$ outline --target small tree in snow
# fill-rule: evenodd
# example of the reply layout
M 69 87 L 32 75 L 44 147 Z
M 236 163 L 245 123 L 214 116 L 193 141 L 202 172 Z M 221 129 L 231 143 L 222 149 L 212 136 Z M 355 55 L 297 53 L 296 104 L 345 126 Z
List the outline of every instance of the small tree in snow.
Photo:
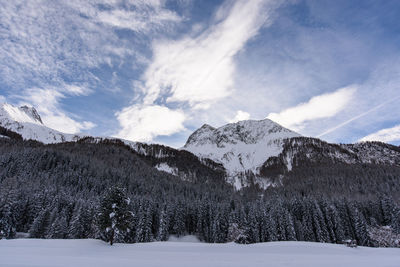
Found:
M 131 231 L 130 226 L 133 216 L 129 209 L 130 199 L 127 197 L 124 189 L 117 187 L 111 187 L 108 191 L 103 198 L 100 204 L 97 220 L 98 231 L 101 239 L 107 242 L 110 242 L 110 246 L 115 242 L 124 242 L 127 236 L 127 234 Z

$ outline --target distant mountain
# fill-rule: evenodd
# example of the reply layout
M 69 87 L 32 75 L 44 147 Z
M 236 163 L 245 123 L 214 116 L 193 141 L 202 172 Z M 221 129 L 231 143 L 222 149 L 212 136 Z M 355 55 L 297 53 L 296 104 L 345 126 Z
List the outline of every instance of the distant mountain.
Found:
M 320 169 L 320 177 L 328 177 L 328 169 L 333 168 L 348 175 L 352 171 L 347 166 L 366 165 L 366 169 L 378 166 L 400 166 L 400 147 L 378 142 L 365 142 L 353 144 L 331 144 L 316 138 L 304 137 L 268 119 L 262 120 L 247 120 L 228 124 L 218 128 L 205 124 L 191 135 L 182 149 L 176 149 L 166 146 L 155 144 L 148 144 L 112 138 L 83 137 L 79 135 L 65 134 L 45 126 L 40 116 L 34 107 L 16 107 L 9 104 L 0 104 L 0 111 L 0 137 L 22 138 L 26 140 L 32 139 L 47 144 L 74 141 L 81 143 L 98 143 L 107 142 L 116 143 L 120 142 L 128 146 L 153 168 L 180 178 L 181 180 L 195 182 L 207 182 L 213 179 L 219 182 L 225 181 L 239 190 L 248 187 L 258 187 L 264 189 L 284 185 L 287 180 L 307 174 L 314 175 L 310 171 Z
M 63 133 L 45 126 L 39 114 L 35 108 L 26 106 L 18 107 L 5 103 L 0 104 L 0 126 L 4 127 L 21 135 L 23 139 L 30 140 L 34 140 L 39 141 L 46 144 L 63 142 L 70 141 L 75 141 L 80 138 L 78 135 L 70 134 Z
M 329 163 L 332 167 L 336 164 L 375 164 L 400 166 L 400 151 L 398 147 L 378 142 L 367 142 L 352 144 L 330 144 L 316 138 L 303 137 L 296 133 L 283 127 L 268 119 L 256 121 L 252 120 L 243 121 L 228 124 L 218 128 L 213 127 L 206 124 L 194 132 L 188 139 L 183 149 L 189 151 L 202 158 L 207 158 L 223 165 L 227 174 L 227 181 L 238 189 L 254 185 L 264 188 L 281 185 L 283 180 L 291 171 L 291 176 L 305 166 L 321 166 Z
M 282 152 L 285 139 L 300 136 L 299 134 L 287 129 L 268 119 L 263 120 L 247 120 L 228 124 L 218 128 L 212 127 L 206 124 L 194 132 L 188 139 L 183 149 L 191 152 L 203 158 L 208 158 L 220 163 L 225 167 L 228 175 L 228 181 L 234 185 L 239 189 L 250 184 L 242 177 L 246 173 L 250 173 L 257 174 L 261 165 L 269 158 L 277 156 Z
M 378 142 L 368 142 L 352 144 L 331 144 L 316 138 L 304 137 L 269 120 L 253 121 L 243 121 L 216 128 L 205 125 L 191 135 L 183 149 L 176 149 L 157 144 L 148 144 L 112 138 L 84 137 L 63 134 L 45 126 L 35 109 L 27 107 L 14 107 L 3 103 L 0 113 L 0 238 L 14 238 L 17 232 L 27 232 L 34 238 L 104 238 L 107 234 L 100 229 L 96 218 L 102 205 L 102 199 L 108 198 L 109 187 L 119 186 L 131 200 L 127 208 L 135 216 L 132 221 L 127 222 L 131 230 L 120 236 L 117 242 L 135 242 L 166 241 L 169 235 L 193 234 L 206 242 L 218 243 L 225 242 L 251 243 L 273 241 L 311 241 L 337 243 L 351 239 L 364 246 L 399 246 L 400 228 L 400 179 L 400 147 Z M 41 142 L 22 140 L 33 139 Z

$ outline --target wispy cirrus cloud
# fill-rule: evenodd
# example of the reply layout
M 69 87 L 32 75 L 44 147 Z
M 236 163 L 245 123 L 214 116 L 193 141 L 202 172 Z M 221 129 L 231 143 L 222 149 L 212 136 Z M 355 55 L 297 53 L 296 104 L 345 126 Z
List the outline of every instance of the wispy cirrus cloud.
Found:
M 249 1 L 237 0 L 231 8 L 224 5 L 218 12 L 213 25 L 196 36 L 188 36 L 176 41 L 156 41 L 153 46 L 154 55 L 153 60 L 145 72 L 144 76 L 146 91 L 145 103 L 152 103 L 162 94 L 169 94 L 166 102 L 186 102 L 195 107 L 206 108 L 214 102 L 230 94 L 234 84 L 235 63 L 234 58 L 237 53 L 243 49 L 248 40 L 257 34 L 261 26 L 269 20 L 268 3 L 274 1 L 265 1 L 259 0 Z
M 143 76 L 143 85 L 141 89 L 143 94 L 142 104 L 133 104 L 132 109 L 125 109 L 117 113 L 119 119 L 128 110 L 135 110 L 139 113 L 144 109 L 157 103 L 162 103 L 164 107 L 171 106 L 185 107 L 185 112 L 192 113 L 198 110 L 205 110 L 218 101 L 230 95 L 234 89 L 235 69 L 235 57 L 245 46 L 247 42 L 257 34 L 261 27 L 271 21 L 270 14 L 279 1 L 270 1 L 256 0 L 252 1 L 238 0 L 233 2 L 228 1 L 219 8 L 210 26 L 202 31 L 189 34 L 177 40 L 158 40 L 153 43 L 153 58 Z M 135 131 L 130 131 L 131 122 L 118 119 L 122 129 L 118 135 L 128 138 L 136 137 Z M 176 123 L 176 128 L 170 131 L 170 135 L 183 129 L 180 124 Z M 139 128 L 143 127 L 140 122 L 133 119 Z M 175 112 L 175 109 L 169 108 L 169 112 Z
M 115 66 L 122 65 L 127 58 L 136 62 L 144 62 L 143 58 L 132 45 L 131 41 L 119 36 L 116 29 L 122 29 L 142 34 L 163 30 L 182 19 L 175 13 L 164 8 L 164 1 L 141 1 L 97 0 L 81 1 L 73 0 L 64 2 L 40 0 L 24 1 L 15 1 L 1 1 L 0 8 L 0 60 L 2 64 L 0 71 L 0 83 L 7 86 L 12 95 L 18 95 L 20 99 L 32 105 L 39 105 L 49 126 L 63 131 L 72 132 L 90 128 L 93 124 L 83 121 L 79 122 L 75 119 L 73 114 L 63 111 L 59 103 L 72 96 L 86 95 L 95 91 L 78 92 L 79 88 L 94 88 L 101 87 L 102 79 L 93 71 L 104 65 Z M 41 101 L 39 91 L 45 94 L 52 101 Z
M 374 133 L 368 135 L 360 139 L 359 141 L 372 141 L 391 142 L 400 141 L 400 125 L 396 125 L 396 126 L 389 128 L 382 129 Z
M 320 95 L 312 97 L 308 102 L 299 104 L 293 107 L 288 108 L 278 113 L 271 113 L 266 117 L 277 122 L 284 126 L 297 131 L 302 129 L 306 126 L 308 122 L 325 118 L 329 118 L 334 116 L 344 109 L 345 109 L 352 99 L 358 87 L 354 85 L 339 89 L 334 92 Z

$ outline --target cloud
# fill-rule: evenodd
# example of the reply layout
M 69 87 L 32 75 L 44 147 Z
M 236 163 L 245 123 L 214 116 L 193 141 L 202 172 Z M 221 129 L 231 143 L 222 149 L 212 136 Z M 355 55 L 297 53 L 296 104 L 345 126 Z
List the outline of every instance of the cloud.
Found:
M 177 14 L 164 8 L 163 1 L 135 1 L 123 3 L 119 1 L 84 1 L 74 0 L 62 2 L 24 1 L 17 0 L 3 2 L 0 8 L 0 57 L 2 64 L 0 71 L 0 80 L 10 85 L 25 88 L 27 82 L 40 86 L 65 82 L 65 78 L 75 81 L 94 81 L 90 72 L 91 68 L 98 67 L 102 64 L 107 64 L 118 59 L 122 60 L 128 55 L 136 55 L 137 53 L 131 43 L 119 37 L 115 31 L 115 27 L 126 29 L 137 32 L 163 30 L 171 23 L 175 23 L 181 20 Z
M 161 135 L 170 135 L 185 129 L 183 123 L 185 119 L 185 113 L 181 110 L 173 110 L 166 107 L 157 105 L 139 106 L 133 106 L 127 107 L 115 114 L 117 117 L 122 129 L 116 136 L 117 137 L 130 140 L 141 141 L 150 141 L 155 137 Z
M 165 28 L 166 24 L 175 23 L 182 21 L 182 18 L 177 15 L 176 13 L 169 10 L 164 9 L 158 4 L 153 6 L 151 3 L 139 2 L 135 5 L 136 9 L 134 10 L 116 9 L 96 12 L 95 19 L 100 22 L 110 26 L 115 27 L 129 29 L 133 31 L 145 33 L 150 31 L 155 28 Z
M 36 108 L 40 115 L 44 124 L 49 127 L 65 133 L 78 133 L 85 130 L 88 130 L 96 126 L 94 123 L 87 121 L 79 122 L 68 116 L 68 114 L 61 109 L 59 104 L 60 100 L 66 97 L 66 95 L 71 94 L 80 95 L 88 92 L 89 90 L 75 86 L 66 85 L 62 93 L 60 89 L 50 89 L 32 88 L 25 90 L 23 96 L 19 96 L 18 98 L 22 99 L 21 105 L 24 104 L 32 105 Z
M 400 141 L 400 125 L 396 125 L 396 126 L 389 128 L 383 129 L 376 132 L 368 135 L 360 139 L 359 141 L 374 141 L 389 142 Z
M 337 91 L 312 97 L 309 101 L 284 110 L 279 113 L 271 113 L 266 117 L 284 126 L 297 131 L 303 129 L 306 125 L 307 122 L 320 119 L 332 117 L 334 116 L 344 109 L 350 102 L 357 89 L 357 86 L 349 86 L 337 90 Z
M 228 122 L 234 123 L 239 121 L 246 120 L 250 119 L 250 114 L 246 112 L 239 110 L 238 110 L 235 117 L 231 120 Z
M 215 23 L 207 29 L 196 36 L 188 36 L 176 41 L 156 41 L 153 46 L 154 55 L 153 60 L 144 75 L 146 91 L 145 104 L 151 104 L 161 95 L 168 94 L 167 102 L 187 102 L 196 108 L 206 108 L 216 101 L 229 95 L 233 89 L 234 83 L 235 65 L 234 58 L 237 53 L 242 50 L 248 40 L 255 36 L 260 28 L 268 19 L 268 13 L 265 6 L 267 2 L 259 0 L 249 1 L 239 0 L 234 3 L 233 7 L 229 8 L 225 5 L 219 9 Z
M 369 109 L 368 110 L 357 115 L 335 126 L 328 129 L 318 135 L 317 136 L 317 137 L 321 137 L 331 133 L 355 121 L 367 115 L 376 111 L 377 110 L 386 106 L 390 103 L 400 98 L 400 96 L 393 98 Z
M 133 138 L 137 140 L 150 140 L 160 134 L 173 134 L 183 129 L 184 121 L 200 110 L 207 109 L 218 101 L 230 95 L 234 89 L 235 71 L 236 67 L 235 57 L 245 46 L 247 42 L 257 34 L 261 27 L 270 21 L 269 16 L 277 1 L 253 0 L 226 1 L 218 10 L 209 27 L 204 30 L 198 30 L 190 33 L 177 40 L 156 40 L 153 44 L 153 58 L 142 77 L 142 85 L 138 87 L 142 94 L 142 104 L 144 108 L 138 108 L 137 103 L 120 111 L 117 115 L 122 128 L 118 135 Z M 144 119 L 139 121 L 137 117 L 143 116 L 147 118 L 144 114 L 149 107 L 156 107 L 174 115 L 174 123 L 166 132 L 155 127 L 156 123 L 150 124 Z M 173 111 L 163 105 L 170 105 L 176 107 L 181 107 L 183 111 Z M 161 128 L 166 127 L 161 119 Z M 192 115 L 183 116 L 182 112 Z M 159 113 L 164 118 L 164 114 Z
M 0 103 L 5 103 L 6 102 L 6 98 L 4 96 L 0 95 Z
M 2 1 L 0 8 L 0 60 L 2 64 L 0 71 L 0 84 L 5 85 L 14 97 L 21 99 L 27 104 L 37 107 L 47 125 L 58 130 L 70 133 L 93 128 L 94 124 L 90 122 L 78 122 L 73 115 L 63 111 L 61 102 L 67 98 L 85 95 L 95 92 L 87 88 L 99 88 L 105 86 L 101 76 L 96 76 L 104 65 L 113 66 L 121 66 L 127 60 L 133 61 L 132 66 L 146 62 L 145 58 L 132 43 L 140 38 L 129 39 L 121 37 L 116 30 L 123 29 L 141 35 L 151 32 L 163 31 L 181 19 L 176 13 L 165 8 L 165 1 L 159 0 L 146 1 L 142 0 L 129 1 L 109 0 L 84 1 L 76 0 L 64 1 L 16 0 L 14 1 Z

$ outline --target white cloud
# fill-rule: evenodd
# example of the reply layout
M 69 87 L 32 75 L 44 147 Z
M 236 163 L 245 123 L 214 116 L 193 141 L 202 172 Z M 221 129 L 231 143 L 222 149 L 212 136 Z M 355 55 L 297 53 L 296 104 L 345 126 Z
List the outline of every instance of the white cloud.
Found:
M 65 133 L 78 133 L 85 130 L 88 130 L 96 126 L 94 123 L 87 121 L 79 122 L 73 119 L 65 112 L 60 108 L 59 103 L 61 99 L 66 97 L 67 94 L 83 94 L 88 91 L 86 89 L 67 85 L 63 93 L 55 89 L 47 89 L 33 88 L 27 89 L 24 93 L 24 95 L 19 97 L 23 100 L 20 104 L 26 104 L 34 106 L 40 114 L 44 124 L 49 127 Z
M 304 128 L 307 122 L 319 119 L 333 117 L 345 108 L 350 102 L 357 89 L 356 85 L 342 88 L 332 93 L 323 94 L 311 98 L 308 102 L 299 104 L 299 105 L 284 110 L 279 113 L 271 113 L 266 117 L 279 123 L 284 126 L 296 131 Z
M 25 103 L 34 105 L 43 116 L 43 120 L 48 126 L 64 132 L 73 133 L 92 128 L 94 124 L 90 122 L 79 122 L 61 108 L 60 101 L 66 97 L 85 95 L 94 92 L 86 88 L 97 88 L 102 79 L 95 76 L 93 69 L 100 68 L 105 64 L 121 66 L 128 55 L 136 64 L 145 62 L 144 56 L 139 53 L 130 40 L 121 37 L 116 33 L 115 28 L 126 29 L 139 33 L 146 33 L 165 30 L 182 19 L 175 13 L 165 8 L 165 0 L 140 0 L 130 1 L 108 0 L 90 0 L 86 1 L 74 0 L 64 1 L 17 0 L 13 1 L 2 1 L 0 7 L 0 60 L 2 64 L 0 71 L 0 83 L 10 86 L 14 98 L 22 99 Z M 65 81 L 74 81 L 70 85 Z M 28 90 L 23 88 L 34 88 Z
M 396 125 L 396 126 L 389 128 L 383 129 L 371 134 L 364 137 L 359 140 L 360 141 L 374 141 L 389 142 L 400 141 L 400 125 Z
M 188 36 L 177 41 L 156 41 L 153 46 L 154 55 L 153 60 L 144 75 L 146 91 L 145 104 L 151 104 L 162 94 L 169 94 L 167 102 L 187 102 L 196 108 L 206 108 L 214 102 L 231 94 L 234 84 L 235 65 L 234 58 L 237 53 L 242 50 L 248 40 L 255 36 L 260 28 L 268 19 L 269 13 L 265 5 L 274 1 L 255 0 L 251 1 L 237 0 L 232 7 L 225 5 L 219 10 L 215 23 L 210 27 L 196 36 Z
M 0 103 L 5 103 L 6 102 L 6 98 L 4 96 L 0 95 Z
M 155 137 L 159 135 L 169 135 L 185 129 L 183 125 L 185 118 L 185 116 L 182 110 L 173 110 L 164 106 L 154 105 L 149 105 L 147 106 L 131 106 L 124 109 L 116 114 L 117 117 L 122 129 L 116 136 L 120 138 L 138 141 L 150 141 Z
M 235 56 L 244 48 L 246 43 L 257 34 L 259 30 L 269 19 L 270 11 L 277 1 L 259 0 L 248 1 L 244 0 L 238 0 L 233 2 L 229 1 L 225 2 L 218 11 L 210 26 L 202 31 L 197 25 L 197 30 L 178 40 L 158 40 L 153 43 L 153 58 L 142 78 L 143 84 L 137 87 L 143 95 L 142 107 L 135 104 L 120 111 L 117 116 L 122 128 L 118 136 L 130 139 L 148 141 L 159 135 L 170 135 L 182 130 L 185 119 L 193 116 L 184 114 L 198 114 L 200 109 L 207 109 L 216 102 L 230 95 L 234 89 L 235 71 Z M 172 110 L 159 105 L 159 103 L 172 103 L 179 107 L 184 107 L 184 110 Z M 156 113 L 155 117 L 160 119 L 153 121 L 148 119 L 151 113 Z M 239 115 L 239 119 L 249 117 L 242 111 Z
M 155 6 L 148 4 L 143 4 L 136 10 L 115 9 L 110 11 L 100 11 L 96 13 L 96 20 L 113 27 L 123 28 L 128 29 L 139 32 L 147 32 L 154 28 L 161 28 L 165 27 L 169 23 L 175 23 L 179 22 L 183 19 L 174 12 L 164 9 L 159 6 Z
M 239 110 L 238 110 L 235 117 L 231 120 L 228 122 L 234 123 L 239 121 L 246 120 L 250 119 L 250 114 L 246 112 Z

